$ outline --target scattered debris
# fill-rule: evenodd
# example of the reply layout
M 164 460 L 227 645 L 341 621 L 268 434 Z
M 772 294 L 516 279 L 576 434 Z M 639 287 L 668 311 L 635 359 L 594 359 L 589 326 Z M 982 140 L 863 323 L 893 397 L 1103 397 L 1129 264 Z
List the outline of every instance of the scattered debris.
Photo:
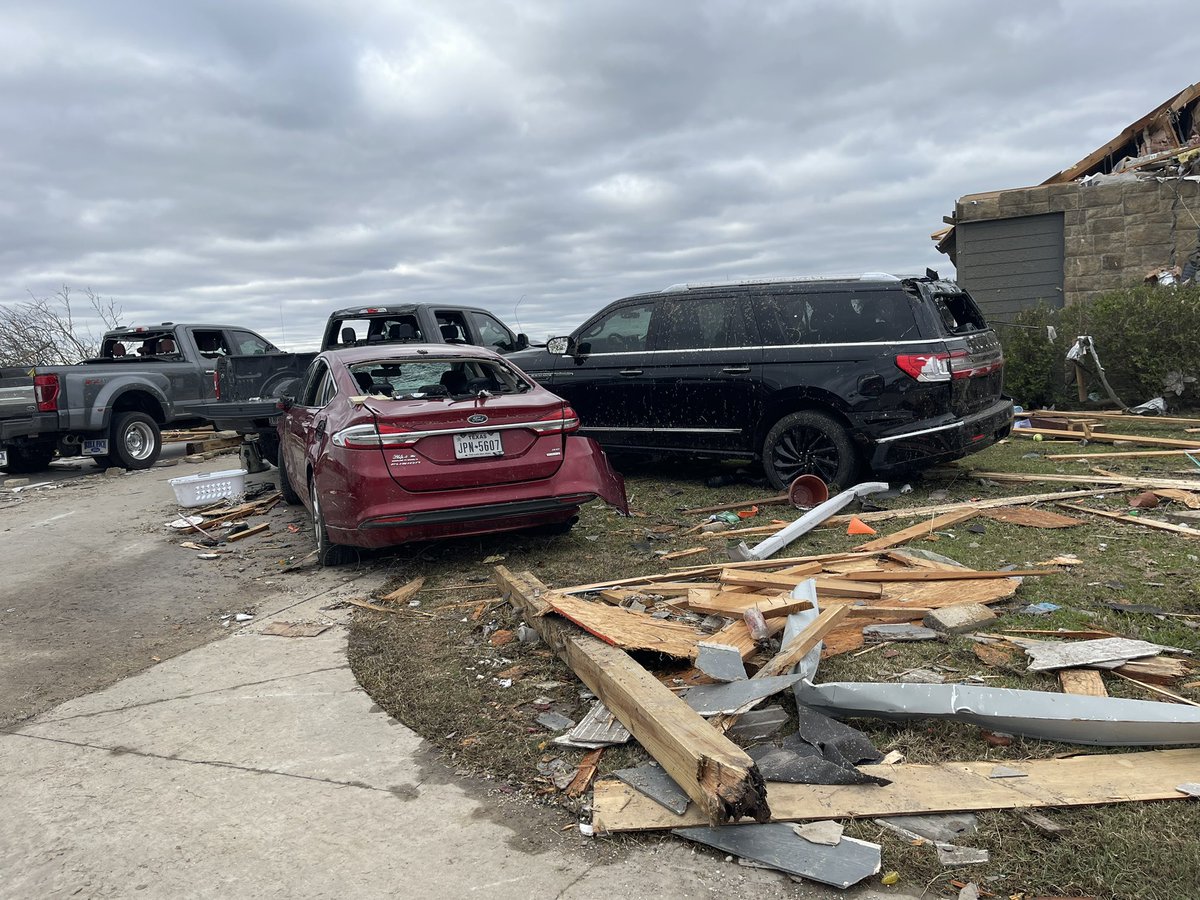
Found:
M 332 627 L 332 623 L 302 623 L 276 621 L 268 623 L 259 634 L 287 637 L 316 637 Z
M 696 668 L 718 681 L 727 682 L 746 680 L 747 675 L 740 651 L 736 648 L 728 645 L 702 641 L 697 644 Z
M 737 856 L 763 863 L 778 870 L 816 882 L 846 889 L 881 870 L 881 845 L 846 837 L 834 846 L 826 846 L 800 839 L 790 826 L 781 824 L 759 824 L 710 828 L 674 828 L 673 834 Z
M 1121 638 L 1105 638 L 1096 640 L 1087 640 L 1069 643 L 1053 641 L 1024 642 L 1023 648 L 1030 659 L 1028 671 L 1050 671 L 1055 669 L 1114 664 L 1121 664 L 1129 660 L 1150 656 L 1176 649 L 1144 641 Z
M 578 724 L 570 731 L 554 739 L 556 744 L 586 749 L 595 749 L 627 743 L 631 737 L 630 733 L 600 701 L 596 701 Z M 503 677 L 505 673 L 499 673 L 498 677 Z
M 844 828 L 839 822 L 827 820 L 793 826 L 793 831 L 803 839 L 814 843 L 826 846 L 836 846 L 843 838 Z
M 726 733 L 731 739 L 742 741 L 764 740 L 777 732 L 789 719 L 787 712 L 778 706 L 770 706 L 762 709 L 752 710 L 740 715 L 735 723 L 729 727 Z
M 992 622 L 998 617 L 985 605 L 965 603 L 931 610 L 925 614 L 923 621 L 926 627 L 942 632 L 953 634 L 962 634 Z
M 548 711 L 538 715 L 535 720 L 539 724 L 548 730 L 553 731 L 562 731 L 566 729 L 571 728 L 576 724 L 573 719 L 552 711 Z
M 669 775 L 654 763 L 641 766 L 616 770 L 612 774 L 657 803 L 678 815 L 682 815 L 690 802 L 688 796 Z
M 891 624 L 870 625 L 863 628 L 862 633 L 865 640 L 872 641 L 897 641 L 906 642 L 932 640 L 938 639 L 940 636 L 938 632 L 926 627 L 903 623 Z

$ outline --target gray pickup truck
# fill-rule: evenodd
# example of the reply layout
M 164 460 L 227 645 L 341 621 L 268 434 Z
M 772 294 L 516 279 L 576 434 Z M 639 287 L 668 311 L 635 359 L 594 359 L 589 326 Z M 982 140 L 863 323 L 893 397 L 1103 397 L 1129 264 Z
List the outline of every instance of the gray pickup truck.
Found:
M 99 356 L 76 365 L 0 369 L 0 465 L 11 472 L 43 470 L 55 456 L 91 456 L 101 465 L 115 465 L 130 469 L 145 469 L 155 463 L 161 449 L 161 426 L 207 422 L 215 397 L 215 375 L 218 359 L 236 354 L 246 356 L 276 353 L 278 348 L 255 333 L 236 326 L 163 323 L 155 326 L 121 328 L 105 333 Z
M 262 457 L 274 463 L 278 446 L 276 427 L 279 397 L 295 392 L 295 386 L 317 354 L 325 350 L 402 343 L 455 343 L 482 346 L 505 355 L 530 347 L 527 335 L 515 333 L 486 309 L 445 304 L 405 303 L 341 309 L 333 312 L 327 320 L 319 350 L 300 353 L 275 352 L 250 356 L 231 356 L 220 359 L 217 366 L 217 401 L 205 414 L 219 430 L 232 430 L 248 436 L 257 435 L 257 448 Z

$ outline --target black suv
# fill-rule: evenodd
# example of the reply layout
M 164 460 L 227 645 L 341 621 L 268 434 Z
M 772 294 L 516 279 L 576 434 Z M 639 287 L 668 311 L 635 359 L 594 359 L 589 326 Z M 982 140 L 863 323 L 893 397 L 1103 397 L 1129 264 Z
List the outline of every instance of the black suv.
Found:
M 966 291 L 930 272 L 924 279 L 877 274 L 835 279 L 768 280 L 706 285 L 679 285 L 613 302 L 568 337 L 551 339 L 546 349 L 520 352 L 507 357 L 534 378 L 569 401 L 582 419 L 583 431 L 611 450 L 669 452 L 761 460 L 771 484 L 784 489 L 797 475 L 811 473 L 841 488 L 854 483 L 864 465 L 877 474 L 899 474 L 983 449 L 1010 432 L 1013 404 L 1002 392 L 1003 355 L 997 338 Z

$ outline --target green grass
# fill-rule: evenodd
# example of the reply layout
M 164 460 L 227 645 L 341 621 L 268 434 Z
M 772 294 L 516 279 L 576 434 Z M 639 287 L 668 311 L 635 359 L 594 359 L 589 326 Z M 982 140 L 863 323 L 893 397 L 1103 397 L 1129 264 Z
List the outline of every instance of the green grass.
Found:
M 582 685 L 545 647 L 514 643 L 495 649 L 484 632 L 518 625 L 511 608 L 499 604 L 476 621 L 466 601 L 496 597 L 485 583 L 497 555 L 513 571 L 530 570 L 553 587 L 664 570 L 654 551 L 707 545 L 711 550 L 675 564 L 701 564 L 726 560 L 726 540 L 705 541 L 677 534 L 700 519 L 681 516 L 677 509 L 772 495 L 769 486 L 745 483 L 709 489 L 704 477 L 735 471 L 733 465 L 646 464 L 627 470 L 627 488 L 637 517 L 624 519 L 597 503 L 585 508 L 577 528 L 565 538 L 501 535 L 404 548 L 378 562 L 390 568 L 389 589 L 419 574 L 428 578 L 419 612 L 357 613 L 351 637 L 351 663 L 362 685 L 381 706 L 431 741 L 457 770 L 488 774 L 541 801 L 579 807 L 538 780 L 537 762 L 555 756 L 576 763 L 582 754 L 547 743 L 552 735 L 536 724 L 532 701 L 550 697 L 556 710 L 577 719 L 589 706 L 579 695 Z M 908 887 L 929 885 L 936 896 L 951 877 L 979 882 L 1001 897 L 1016 893 L 1172 900 L 1200 894 L 1200 805 L 1189 800 L 1045 811 L 1072 832 L 1058 841 L 1040 835 L 1011 811 L 980 813 L 980 832 L 964 842 L 992 851 L 987 866 L 943 871 L 929 847 L 912 847 L 868 821 L 848 822 L 849 834 L 884 843 L 884 870 L 897 869 Z M 1200 652 L 1200 634 L 1181 619 L 1118 613 L 1104 606 L 1105 601 L 1152 604 L 1170 612 L 1200 614 L 1200 540 L 1083 516 L 1085 526 L 1059 530 L 1032 529 L 981 519 L 984 535 L 957 526 L 926 547 L 973 567 L 991 569 L 1011 563 L 1023 568 L 1062 553 L 1075 553 L 1084 563 L 1058 575 L 1026 579 L 1016 597 L 992 608 L 1003 616 L 992 628 L 1095 628 Z M 1088 464 L 1044 459 L 1046 453 L 1075 452 L 1077 445 L 1014 439 L 912 482 L 914 490 L 887 504 L 905 506 L 1071 489 L 1069 484 L 982 486 L 968 470 L 1087 475 Z M 884 681 L 908 669 L 936 664 L 955 668 L 958 676 L 983 675 L 995 686 L 1057 691 L 1055 678 L 1026 671 L 1019 656 L 1011 667 L 990 668 L 976 658 L 966 637 L 942 642 L 894 646 L 898 654 L 845 655 L 822 662 L 818 680 Z M 976 727 L 950 722 L 896 724 L 854 721 L 884 751 L 898 749 L 912 762 L 990 759 L 1010 761 L 1048 757 L 1077 748 L 1053 742 L 1016 740 L 1008 747 L 990 747 Z M 1183 478 L 1192 464 L 1184 457 L 1102 460 L 1098 465 L 1120 473 Z M 859 541 L 833 528 L 816 530 L 789 548 L 788 555 L 846 550 Z M 635 745 L 605 752 L 601 771 L 635 764 L 646 756 Z M 1136 685 L 1105 676 L 1111 695 L 1153 699 Z M 1102 508 L 1124 509 L 1127 493 L 1076 501 Z M 494 674 L 515 664 L 528 670 L 507 689 L 495 683 Z M 1050 616 L 1030 617 L 1019 610 L 1042 600 L 1064 607 Z M 786 506 L 771 506 L 747 525 L 798 515 Z M 879 525 L 882 534 L 899 529 L 912 521 L 899 519 Z M 669 526 L 676 529 L 648 543 L 647 535 Z M 944 501 L 928 497 L 935 490 L 949 493 Z M 1200 691 L 1175 688 L 1199 701 Z M 1165 434 L 1163 428 L 1138 427 L 1148 433 Z

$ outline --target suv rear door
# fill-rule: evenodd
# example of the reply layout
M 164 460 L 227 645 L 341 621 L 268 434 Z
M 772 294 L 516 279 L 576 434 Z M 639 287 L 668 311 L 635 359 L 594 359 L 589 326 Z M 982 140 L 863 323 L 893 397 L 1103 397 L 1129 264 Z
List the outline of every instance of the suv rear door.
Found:
M 950 282 L 927 283 L 926 291 L 931 301 L 950 356 L 951 386 L 950 408 L 956 415 L 967 416 L 981 411 L 995 404 L 1002 397 L 1003 355 L 999 339 L 986 322 L 982 313 L 967 292 Z
M 746 291 L 729 290 L 660 299 L 652 335 L 654 352 L 648 355 L 643 379 L 653 383 L 654 445 L 665 448 L 701 450 L 752 451 L 754 425 L 761 413 L 762 350 L 749 308 L 749 297 Z

